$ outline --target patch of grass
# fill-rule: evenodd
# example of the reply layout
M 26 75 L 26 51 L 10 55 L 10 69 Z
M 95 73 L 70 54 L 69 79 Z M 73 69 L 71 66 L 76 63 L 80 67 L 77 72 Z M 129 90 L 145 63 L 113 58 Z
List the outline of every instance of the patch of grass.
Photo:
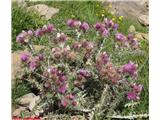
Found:
M 135 27 L 136 31 L 139 32 L 147 33 L 148 32 L 148 28 L 147 28 L 143 26 L 139 23 L 135 21 L 128 18 L 129 19 L 124 19 L 120 24 L 119 31 L 120 31 L 125 34 L 127 35 L 128 33 L 128 29 L 130 25 L 136 26 Z
M 23 81 L 22 83 L 18 83 L 15 85 L 14 86 L 12 89 L 12 104 L 15 105 L 16 105 L 16 101 L 17 103 L 16 99 L 26 94 L 31 92 L 31 89 L 29 88 L 31 88 L 29 84 L 25 82 L 25 84 Z

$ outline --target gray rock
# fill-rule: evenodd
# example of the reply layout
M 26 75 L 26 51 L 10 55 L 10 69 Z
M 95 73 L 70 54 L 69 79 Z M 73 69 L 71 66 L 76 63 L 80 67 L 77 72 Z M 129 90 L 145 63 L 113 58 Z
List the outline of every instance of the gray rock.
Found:
M 109 13 L 110 12 L 115 15 L 121 16 L 121 15 L 125 17 L 126 18 L 128 18 L 136 21 L 139 22 L 139 19 L 147 19 L 146 18 L 147 15 L 148 17 L 148 0 L 140 0 L 130 1 L 114 0 L 105 0 L 105 2 L 103 2 L 104 7 L 107 9 L 109 9 Z M 109 3 L 110 4 L 112 4 L 112 7 L 110 8 L 108 8 Z M 141 22 L 145 22 L 147 21 L 141 20 Z M 141 16 L 143 17 L 141 18 L 138 17 Z M 145 17 L 143 16 L 141 15 L 145 15 Z M 146 23 L 143 25 L 147 25 Z
M 143 25 L 146 26 L 150 25 L 149 24 L 148 15 L 142 15 L 138 17 L 139 22 Z
M 17 99 L 19 100 L 17 100 L 20 105 L 25 107 L 29 109 L 30 110 L 32 110 L 35 106 L 40 100 L 40 96 L 37 96 L 32 93 L 28 93 L 30 94 L 27 94 L 19 98 Z
M 16 109 L 15 109 L 12 114 L 12 116 L 18 116 L 16 117 L 20 116 L 21 112 L 23 112 L 27 109 L 24 107 L 20 107 Z
M 149 40 L 149 37 L 148 33 L 141 33 L 137 32 L 135 35 L 135 39 L 136 38 L 139 40 Z
M 35 5 L 28 7 L 28 10 L 33 11 L 33 10 L 38 13 L 41 17 L 43 17 L 48 20 L 52 18 L 53 16 L 59 12 L 59 9 L 51 7 L 46 6 L 48 5 L 42 4 L 39 4 Z

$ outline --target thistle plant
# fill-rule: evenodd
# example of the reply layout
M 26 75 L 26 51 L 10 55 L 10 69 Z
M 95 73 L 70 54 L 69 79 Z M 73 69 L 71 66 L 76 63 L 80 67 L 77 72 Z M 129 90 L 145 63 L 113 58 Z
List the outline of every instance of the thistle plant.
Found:
M 138 101 L 143 88 L 143 85 L 136 83 L 136 80 L 138 76 L 138 65 L 133 61 L 128 61 L 128 63 L 119 65 L 115 65 L 112 59 L 112 53 L 108 52 L 105 48 L 109 40 L 114 44 L 113 48 L 121 50 L 139 50 L 139 45 L 138 40 L 130 33 L 127 37 L 118 31 L 118 24 L 109 19 L 105 18 L 103 22 L 97 22 L 96 24 L 92 25 L 86 22 L 82 22 L 78 20 L 70 19 L 66 21 L 67 29 L 63 31 L 57 28 L 52 24 L 45 25 L 35 30 L 22 31 L 17 37 L 16 40 L 18 44 L 27 48 L 28 52 L 21 54 L 20 59 L 22 63 L 22 67 L 25 71 L 23 76 L 28 76 L 23 78 L 35 86 L 39 91 L 42 100 L 45 104 L 42 109 L 45 111 L 51 106 L 53 105 L 52 112 L 56 111 L 63 112 L 78 110 L 84 107 L 80 100 L 82 93 L 86 93 L 86 99 L 88 96 L 87 89 L 94 89 L 89 85 L 88 86 L 89 81 L 98 81 L 98 84 L 100 84 L 102 90 L 105 89 L 100 94 L 100 102 L 94 102 L 93 109 L 90 111 L 98 112 L 100 116 L 104 113 L 113 114 L 112 112 L 117 106 L 125 101 Z M 48 41 L 49 44 L 44 49 L 40 51 L 36 51 L 33 44 L 35 40 L 36 41 L 43 38 Z M 86 39 L 87 34 L 94 34 L 93 39 Z M 87 105 L 90 101 L 86 101 Z M 86 107 L 90 109 L 90 106 Z M 107 90 L 105 88 L 107 85 Z M 98 89 L 100 88 L 93 88 Z

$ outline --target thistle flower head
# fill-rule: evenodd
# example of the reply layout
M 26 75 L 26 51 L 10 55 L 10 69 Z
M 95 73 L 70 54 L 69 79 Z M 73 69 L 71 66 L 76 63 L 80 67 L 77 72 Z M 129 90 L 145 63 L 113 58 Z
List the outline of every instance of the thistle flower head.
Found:
M 89 77 L 90 75 L 89 71 L 84 69 L 80 69 L 79 72 L 80 75 L 84 77 Z
M 130 42 L 131 47 L 134 49 L 138 48 L 139 44 L 138 40 L 134 38 L 134 40 L 133 38 Z
M 62 99 L 61 102 L 62 107 L 67 107 L 68 105 L 68 101 L 66 99 Z
M 75 95 L 71 94 L 67 95 L 66 94 L 65 98 L 70 100 L 74 100 L 75 99 Z
M 94 26 L 94 27 L 96 30 L 100 30 L 100 29 L 105 27 L 105 25 L 101 23 L 97 22 Z
M 78 42 L 75 42 L 72 46 L 73 49 L 77 49 L 76 50 L 81 48 L 82 44 Z
M 89 28 L 90 28 L 88 23 L 84 22 L 80 25 L 80 29 L 81 29 L 85 32 L 89 30 Z
M 129 41 L 133 40 L 134 38 L 133 34 L 128 34 L 127 39 Z
M 20 33 L 16 38 L 16 42 L 18 43 L 22 43 L 20 44 L 25 43 L 25 35 L 22 33 Z
M 109 57 L 107 53 L 105 52 L 103 52 L 100 56 L 100 58 L 102 62 L 102 64 L 107 64 L 109 60 Z
M 119 25 L 115 23 L 113 26 L 113 30 L 116 31 L 117 31 L 117 30 L 119 26 Z
M 21 54 L 20 58 L 22 62 L 27 62 L 29 59 L 30 55 L 28 53 L 25 53 Z
M 102 26 L 99 30 L 101 34 L 103 37 L 107 37 L 109 35 L 109 31 L 105 28 L 103 27 Z
M 39 68 L 39 64 L 37 60 L 35 59 L 34 59 L 30 61 L 29 63 L 29 67 L 31 70 L 35 70 L 38 66 Z
M 127 95 L 127 99 L 130 100 L 134 100 L 134 101 L 139 99 L 139 95 L 138 97 L 137 93 L 133 92 L 128 92 Z
M 67 84 L 66 83 L 62 83 L 64 84 L 58 86 L 57 91 L 62 94 L 64 94 L 66 92 L 67 88 Z
M 49 32 L 49 33 L 53 31 L 54 29 L 55 31 L 55 28 L 53 24 L 48 24 L 47 27 L 47 32 Z
M 59 79 L 62 83 L 63 82 L 67 80 L 67 76 L 65 75 L 63 75 L 59 77 Z
M 134 84 L 132 85 L 131 86 L 133 91 L 137 93 L 138 94 L 140 94 L 143 88 L 143 85 L 139 84 Z
M 106 27 L 113 27 L 114 26 L 114 22 L 113 21 L 108 19 L 104 19 L 104 23 L 106 24 Z
M 123 34 L 119 33 L 118 32 L 115 36 L 117 41 L 118 41 L 122 42 L 126 40 L 126 38 Z
M 130 75 L 135 78 L 137 75 L 137 65 L 131 61 L 130 62 L 122 66 L 122 69 L 123 73 L 126 73 Z
M 81 25 L 81 22 L 77 20 L 76 20 L 71 19 L 67 20 L 67 25 L 70 27 L 77 27 Z
M 42 29 L 40 28 L 39 28 L 34 32 L 36 37 L 40 37 L 44 34 Z
M 62 52 L 60 48 L 56 47 L 57 48 L 52 48 L 52 52 L 55 58 L 57 58 L 57 59 L 61 57 L 62 56 Z
M 74 25 L 74 20 L 73 19 L 69 19 L 68 21 L 67 19 L 67 25 L 71 27 L 75 26 Z
M 64 33 L 57 33 L 57 37 L 56 38 L 58 42 L 64 42 L 68 40 L 67 34 L 66 36 Z
M 71 50 L 70 46 L 67 46 L 63 48 L 63 55 L 67 55 Z
M 72 105 L 75 106 L 77 106 L 77 102 L 76 101 L 72 101 Z
M 43 61 L 44 59 L 44 55 L 42 54 L 40 54 L 37 56 L 39 61 Z
M 33 31 L 32 30 L 28 30 L 27 33 L 29 36 L 33 36 Z
M 94 47 L 94 43 L 92 42 L 87 41 L 83 41 L 82 43 L 82 47 L 86 49 L 87 51 L 91 51 Z
M 47 81 L 44 83 L 44 87 L 46 88 L 50 88 L 51 87 L 51 83 Z

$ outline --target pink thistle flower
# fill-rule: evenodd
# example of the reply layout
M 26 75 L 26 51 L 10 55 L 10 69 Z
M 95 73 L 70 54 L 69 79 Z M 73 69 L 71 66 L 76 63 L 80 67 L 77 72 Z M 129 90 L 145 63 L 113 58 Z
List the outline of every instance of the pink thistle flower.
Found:
M 75 96 L 71 94 L 69 95 L 68 96 L 67 94 L 66 99 L 73 100 L 75 99 Z
M 35 59 L 33 59 L 33 60 L 29 62 L 29 67 L 31 70 L 35 70 L 38 66 L 39 68 L 39 64 L 37 60 Z
M 139 98 L 140 97 L 136 94 L 138 93 L 132 92 L 128 92 L 127 95 L 127 99 L 130 100 L 138 100 Z
M 39 28 L 34 32 L 36 37 L 40 37 L 44 34 L 42 29 Z
M 59 72 L 57 68 L 50 68 L 50 74 L 55 75 L 53 76 L 58 76 Z
M 50 88 L 51 87 L 51 83 L 49 82 L 45 82 L 44 85 L 45 88 Z
M 25 43 L 25 37 L 23 33 L 20 33 L 16 38 L 16 42 L 19 43 Z
M 109 35 L 109 31 L 105 28 L 103 27 L 99 29 L 100 32 L 103 37 L 107 37 Z
M 33 36 L 33 34 L 32 30 L 28 30 L 27 33 L 29 36 Z
M 88 23 L 84 22 L 80 25 L 80 29 L 81 29 L 85 32 L 89 30 L 90 27 L 89 27 Z
M 59 58 L 61 58 L 62 54 L 61 49 L 57 47 L 58 48 L 54 48 L 53 47 L 52 52 L 54 56 L 54 57 L 58 59 Z
M 114 36 L 116 36 L 116 40 L 122 42 L 126 40 L 126 38 L 123 34 L 119 33 L 118 33 Z
M 131 34 L 128 34 L 127 39 L 128 41 L 132 41 L 134 38 L 135 37 Z
M 117 30 L 119 26 L 119 25 L 115 23 L 113 26 L 113 30 L 116 31 L 117 31 Z
M 76 101 L 72 101 L 72 105 L 75 106 L 77 106 L 77 102 Z
M 27 62 L 29 59 L 30 55 L 28 53 L 25 53 L 21 54 L 20 58 L 22 62 Z
M 103 52 L 100 56 L 101 59 L 103 64 L 107 64 L 109 60 L 109 57 L 107 53 L 105 52 Z
M 44 59 L 44 55 L 42 54 L 40 54 L 37 56 L 39 61 L 43 61 Z
M 67 80 L 67 77 L 64 75 L 63 75 L 59 77 L 59 79 L 62 83 L 63 82 Z
M 65 55 L 69 54 L 70 50 L 71 50 L 69 46 L 65 47 L 63 49 L 63 54 Z
M 67 107 L 68 103 L 68 101 L 64 99 L 61 100 L 61 104 L 63 107 Z
M 101 28 L 105 28 L 105 25 L 101 23 L 100 24 L 99 22 L 95 24 L 94 27 L 96 30 L 100 30 Z
M 76 20 L 71 19 L 67 20 L 67 25 L 70 27 L 79 27 L 81 24 L 81 22 L 77 20 Z
M 80 75 L 84 77 L 89 77 L 90 75 L 89 71 L 88 71 L 84 69 L 80 69 L 79 72 Z
M 68 87 L 66 83 L 65 83 L 61 85 L 60 85 L 57 90 L 59 93 L 64 94 L 66 91 Z
M 91 52 L 86 52 L 84 56 L 85 59 L 89 59 L 91 56 Z
M 68 21 L 67 19 L 67 25 L 71 27 L 75 26 L 74 25 L 74 20 L 73 19 L 69 19 Z
M 80 21 L 76 20 L 74 22 L 74 27 L 79 27 L 82 23 Z
M 42 28 L 42 32 L 45 33 L 47 33 L 47 25 L 44 25 Z
M 123 73 L 127 73 L 133 77 L 135 78 L 137 75 L 137 64 L 134 64 L 134 63 L 130 61 L 130 62 L 122 66 L 122 71 Z
M 47 32 L 49 32 L 49 33 L 53 31 L 54 29 L 55 31 L 55 28 L 53 24 L 48 24 L 47 27 Z
M 137 40 L 135 39 L 134 39 L 130 41 L 130 44 L 133 49 L 134 49 L 138 48 L 139 44 Z
M 113 27 L 114 26 L 114 22 L 112 20 L 104 19 L 104 21 L 107 27 Z
M 94 43 L 93 42 L 83 41 L 82 43 L 82 47 L 84 47 L 87 51 L 91 51 L 94 47 Z
M 132 86 L 132 90 L 137 93 L 140 94 L 143 88 L 143 85 L 139 84 L 133 84 Z
M 59 41 L 57 42 L 64 42 L 68 40 L 67 34 L 66 36 L 64 33 L 57 33 L 57 37 L 55 38 Z
M 72 48 L 75 49 L 80 49 L 82 45 L 81 43 L 77 42 L 73 44 Z

